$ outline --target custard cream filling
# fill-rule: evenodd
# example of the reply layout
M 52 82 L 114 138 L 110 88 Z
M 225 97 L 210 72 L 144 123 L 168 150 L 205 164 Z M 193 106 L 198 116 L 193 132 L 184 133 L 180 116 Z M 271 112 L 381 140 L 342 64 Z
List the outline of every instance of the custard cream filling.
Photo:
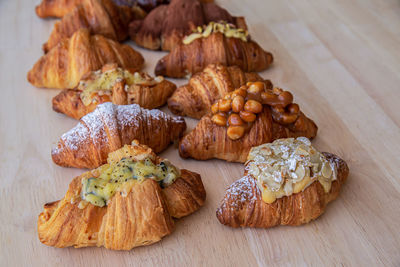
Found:
M 80 93 L 80 97 L 85 106 L 91 105 L 94 95 L 111 95 L 114 85 L 118 82 L 125 80 L 125 91 L 128 91 L 131 86 L 134 85 L 153 86 L 163 81 L 163 76 L 158 76 L 154 78 L 144 73 L 143 74 L 136 72 L 133 74 L 127 70 L 124 70 L 120 68 L 116 68 L 102 72 L 99 70 L 93 73 L 94 79 L 92 79 L 81 81 L 77 89 L 83 92 Z
M 123 158 L 118 162 L 106 164 L 100 167 L 99 174 L 97 177 L 82 178 L 82 182 L 81 199 L 94 205 L 102 207 L 106 205 L 116 192 L 121 192 L 122 196 L 126 196 L 130 189 L 135 183 L 144 181 L 146 179 L 152 179 L 158 182 L 162 188 L 169 186 L 180 176 L 180 171 L 168 161 L 164 160 L 157 164 L 155 164 L 148 156 L 146 158 L 136 161 L 131 158 Z
M 199 26 L 195 29 L 193 33 L 187 36 L 182 40 L 185 45 L 189 44 L 195 40 L 201 38 L 206 38 L 213 33 L 217 33 L 218 32 L 223 34 L 227 37 L 230 38 L 236 38 L 240 39 L 245 42 L 247 42 L 249 38 L 249 36 L 248 31 L 240 28 L 236 28 L 236 26 L 232 24 L 222 21 L 218 23 L 215 22 L 211 22 L 207 25 L 203 27 Z
M 302 191 L 314 182 L 317 181 L 321 184 L 325 192 L 330 192 L 332 181 L 337 180 L 337 172 L 335 166 L 328 161 L 324 155 L 316 150 L 311 144 L 310 140 L 304 137 L 279 139 L 271 143 L 265 144 L 252 148 L 248 156 L 246 167 L 247 172 L 257 179 L 257 183 L 262 193 L 262 198 L 265 203 L 273 203 L 276 199 L 298 193 Z

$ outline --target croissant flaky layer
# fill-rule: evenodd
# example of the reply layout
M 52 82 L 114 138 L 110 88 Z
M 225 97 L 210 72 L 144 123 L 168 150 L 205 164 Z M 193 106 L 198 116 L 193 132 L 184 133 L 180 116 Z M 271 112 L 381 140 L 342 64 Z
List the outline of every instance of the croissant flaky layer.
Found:
M 176 89 L 176 85 L 164 79 L 163 81 L 154 86 L 138 85 L 131 85 L 132 90 L 129 90 L 129 95 L 124 89 L 126 84 L 116 83 L 113 87 L 111 96 L 105 95 L 97 96 L 96 101 L 89 104 L 90 105 L 85 105 L 80 97 L 81 91 L 74 89 L 65 89 L 52 99 L 53 110 L 57 112 L 63 113 L 73 118 L 78 119 L 91 112 L 96 108 L 98 104 L 109 102 L 120 105 L 137 104 L 146 109 L 153 109 L 162 106 L 166 103 L 168 98 Z
M 226 127 L 216 125 L 211 119 L 212 114 L 207 114 L 202 118 L 194 129 L 180 140 L 179 147 L 179 152 L 182 158 L 193 158 L 199 160 L 204 160 L 216 158 L 234 162 L 245 162 L 249 151 L 252 147 L 271 142 L 277 139 L 282 138 L 295 137 L 304 136 L 308 138 L 314 138 L 317 133 L 317 127 L 313 121 L 300 112 L 298 123 L 301 123 L 301 127 L 293 127 L 293 125 L 282 125 L 276 122 L 272 118 L 270 107 L 265 106 L 248 132 L 241 138 L 237 140 L 233 140 L 228 137 Z
M 325 210 L 328 203 L 336 199 L 349 174 L 349 170 L 346 162 L 335 155 L 328 153 L 323 153 L 329 161 L 336 167 L 337 173 L 337 180 L 332 182 L 331 190 L 326 194 L 321 184 L 317 181 L 314 182 L 304 190 L 298 193 L 280 198 L 270 204 L 265 203 L 262 199 L 261 192 L 258 186 L 255 178 L 248 174 L 234 183 L 228 188 L 225 196 L 221 204 L 216 213 L 218 219 L 222 224 L 233 227 L 254 227 L 267 228 L 279 225 L 290 225 L 294 226 L 304 224 L 319 217 Z
M 38 233 L 40 241 L 46 245 L 58 247 L 70 247 L 103 246 L 109 249 L 120 250 L 129 250 L 138 246 L 153 244 L 172 232 L 174 227 L 174 222 L 172 218 L 178 218 L 189 215 L 200 208 L 204 203 L 206 194 L 199 174 L 185 170 L 181 170 L 181 175 L 174 183 L 163 189 L 159 185 L 155 180 L 149 179 L 131 184 L 129 191 L 126 195 L 120 192 L 116 192 L 109 201 L 107 206 L 100 207 L 87 203 L 82 205 L 80 197 L 82 188 L 82 179 L 95 176 L 97 169 L 85 173 L 77 177 L 72 181 L 64 198 L 59 201 L 45 204 L 43 212 L 38 217 Z M 127 156 L 125 151 L 116 155 L 120 160 Z M 137 153 L 135 156 L 140 157 Z
M 168 51 L 180 43 L 185 35 L 191 33 L 192 28 L 206 24 L 212 21 L 224 21 L 235 24 L 238 26 L 245 28 L 246 26 L 243 18 L 237 18 L 233 17 L 224 9 L 213 3 L 205 3 L 213 1 L 186 0 L 174 0 L 168 5 L 162 5 L 152 10 L 144 20 L 136 20 L 131 23 L 129 32 L 132 39 L 139 45 L 148 49 L 157 50 L 161 49 Z
M 100 69 L 102 66 L 108 63 L 115 63 L 119 66 L 134 72 L 140 70 L 144 63 L 144 59 L 140 53 L 136 51 L 128 45 L 118 43 L 112 40 L 99 35 L 91 35 L 88 29 L 80 29 L 72 35 L 72 37 L 64 40 L 46 54 L 42 56 L 29 72 L 27 76 L 29 82 L 36 87 L 55 88 L 61 89 L 70 88 L 75 88 L 83 76 L 88 72 Z
M 155 70 L 156 75 L 180 78 L 200 72 L 208 65 L 214 63 L 219 63 L 228 66 L 236 65 L 246 72 L 258 72 L 266 69 L 273 63 L 273 57 L 271 53 L 265 51 L 255 42 L 250 40 L 246 42 L 237 38 L 229 38 L 221 33 L 212 33 L 207 37 L 199 38 L 188 44 L 181 43 L 173 48 L 170 53 L 158 61 Z
M 209 64 L 203 71 L 196 74 L 190 78 L 189 83 L 178 88 L 168 100 L 168 108 L 175 114 L 183 116 L 187 116 L 199 119 L 209 112 L 212 104 L 223 96 L 248 82 L 263 81 L 263 78 L 256 73 L 252 72 L 244 72 L 237 66 L 231 66 L 227 67 L 221 64 Z M 268 89 L 272 89 L 272 83 L 269 81 L 265 81 L 266 87 Z
M 74 8 L 59 21 L 55 23 L 53 30 L 46 44 L 44 44 L 43 49 L 46 53 L 64 39 L 71 37 L 73 33 L 82 28 L 90 29 L 91 33 L 96 34 L 100 34 L 108 38 L 118 41 L 122 41 L 126 39 L 128 35 L 128 24 L 133 18 L 133 12 L 131 8 L 124 6 L 121 7 L 114 4 L 112 0 L 83 0 L 81 4 L 78 5 Z
M 161 152 L 172 142 L 182 136 L 186 128 L 186 124 L 183 118 L 175 118 L 164 113 L 158 110 L 149 110 L 141 108 L 137 104 L 129 105 L 116 105 L 109 102 L 97 106 L 94 111 L 81 118 L 80 122 L 72 129 L 63 135 L 57 145 L 52 151 L 52 159 L 56 164 L 67 167 L 86 168 L 95 168 L 106 162 L 109 153 L 118 149 L 136 139 L 142 144 L 146 144 L 157 153 Z

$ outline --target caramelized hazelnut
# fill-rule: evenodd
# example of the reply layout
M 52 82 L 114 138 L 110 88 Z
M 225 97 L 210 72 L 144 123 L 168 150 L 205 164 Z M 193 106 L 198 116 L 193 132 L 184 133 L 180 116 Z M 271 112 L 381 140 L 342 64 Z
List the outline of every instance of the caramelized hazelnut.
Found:
M 250 84 L 247 90 L 249 94 L 250 93 L 256 95 L 261 93 L 265 88 L 265 84 L 262 82 L 254 82 Z
M 239 113 L 241 119 L 246 122 L 252 122 L 256 120 L 256 115 L 253 113 L 246 111 L 241 111 L 240 114 Z
M 260 113 L 262 110 L 262 104 L 260 102 L 253 100 L 248 100 L 245 104 L 244 106 L 244 110 L 247 111 L 254 113 Z
M 238 95 L 234 97 L 232 101 L 232 111 L 238 113 L 242 110 L 243 110 L 245 101 L 243 97 L 239 95 Z
M 244 135 L 245 130 L 243 126 L 229 126 L 227 130 L 227 134 L 230 139 L 235 140 L 239 139 L 240 138 Z
M 232 97 L 238 96 L 242 96 L 244 99 L 247 95 L 247 91 L 246 89 L 241 87 L 242 88 L 236 89 L 234 92 L 233 90 Z
M 214 123 L 220 126 L 226 126 L 227 119 L 225 114 L 223 113 L 219 113 L 214 115 L 213 115 L 211 119 Z
M 218 101 L 218 103 L 219 111 L 223 112 L 227 112 L 230 111 L 231 107 L 231 100 L 227 99 L 222 99 Z
M 244 123 L 238 114 L 233 113 L 233 114 L 230 115 L 228 119 L 228 124 L 234 126 L 239 126 L 244 124 Z
M 218 103 L 217 101 L 216 103 L 214 103 L 211 107 L 212 114 L 214 114 L 218 113 L 219 110 Z

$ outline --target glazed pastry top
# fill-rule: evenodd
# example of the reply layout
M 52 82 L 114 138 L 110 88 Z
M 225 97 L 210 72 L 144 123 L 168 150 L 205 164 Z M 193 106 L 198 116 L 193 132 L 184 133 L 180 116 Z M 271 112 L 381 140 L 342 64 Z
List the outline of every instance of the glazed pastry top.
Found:
M 246 164 L 246 169 L 250 175 L 257 179 L 258 185 L 262 193 L 262 200 L 267 203 L 272 203 L 278 198 L 291 195 L 302 191 L 317 180 L 322 186 L 326 193 L 330 191 L 332 181 L 337 180 L 337 172 L 335 166 L 328 161 L 324 155 L 316 150 L 311 144 L 310 140 L 304 137 L 279 139 L 271 143 L 264 144 L 257 147 L 252 148 L 248 156 L 248 160 Z
M 219 22 L 211 22 L 207 25 L 202 26 L 204 27 L 198 26 L 193 32 L 193 33 L 187 36 L 183 40 L 183 44 L 189 44 L 195 40 L 199 38 L 207 38 L 210 34 L 219 32 L 223 34 L 229 38 L 236 38 L 240 39 L 245 42 L 246 42 L 250 39 L 248 31 L 244 29 L 238 28 L 233 24 L 224 21 Z

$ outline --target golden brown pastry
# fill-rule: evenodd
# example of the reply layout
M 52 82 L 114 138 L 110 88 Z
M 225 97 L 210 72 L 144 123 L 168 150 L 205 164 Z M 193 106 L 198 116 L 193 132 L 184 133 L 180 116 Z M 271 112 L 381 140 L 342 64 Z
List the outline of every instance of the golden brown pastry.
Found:
M 209 1 L 189 0 L 174 0 L 168 5 L 162 5 L 152 10 L 144 20 L 136 20 L 131 23 L 129 32 L 132 39 L 139 45 L 146 48 L 154 50 L 170 50 L 181 42 L 182 38 L 187 34 L 191 33 L 193 27 L 201 26 L 212 21 L 226 21 L 246 29 L 246 25 L 242 17 L 233 17 L 224 9 Z
M 173 48 L 170 53 L 158 61 L 155 70 L 156 75 L 172 77 L 178 78 L 187 77 L 201 71 L 208 65 L 214 63 L 219 63 L 228 66 L 238 65 L 244 72 L 258 72 L 266 69 L 273 63 L 273 57 L 271 53 L 265 51 L 255 42 L 251 40 L 248 34 L 245 30 L 223 22 L 219 23 L 212 22 L 206 26 L 198 28 L 197 32 L 185 37 L 182 42 Z
M 204 116 L 193 130 L 181 139 L 179 145 L 179 152 L 182 158 L 193 158 L 199 160 L 205 160 L 215 158 L 236 162 L 245 162 L 248 153 L 252 147 L 273 141 L 280 138 L 304 136 L 308 138 L 314 138 L 317 133 L 317 127 L 313 121 L 305 116 L 300 110 L 299 106 L 293 102 L 293 95 L 289 92 L 276 87 L 272 90 L 266 88 L 264 82 L 252 82 L 228 94 L 222 99 L 218 100 L 211 108 L 211 112 Z
M 137 104 L 146 109 L 153 109 L 164 105 L 169 97 L 176 89 L 176 85 L 164 79 L 160 76 L 153 78 L 146 74 L 137 72 L 131 74 L 129 71 L 118 68 L 116 64 L 108 64 L 98 71 L 92 72 L 80 82 L 77 88 L 64 90 L 52 99 L 53 109 L 58 112 L 63 113 L 73 118 L 78 119 L 91 112 L 95 109 L 97 105 L 106 102 L 111 102 L 118 105 Z
M 320 153 L 313 148 L 309 140 L 303 137 L 298 139 L 278 140 L 272 143 L 253 148 L 249 155 L 249 159 L 246 165 L 244 177 L 232 184 L 228 189 L 220 207 L 217 211 L 217 218 L 222 224 L 233 227 L 258 227 L 267 228 L 279 225 L 299 225 L 307 223 L 317 218 L 325 211 L 327 204 L 337 198 L 341 188 L 347 178 L 349 171 L 348 167 L 344 160 L 335 155 L 328 153 Z
M 186 128 L 186 123 L 182 117 L 175 118 L 164 113 L 158 110 L 149 110 L 141 108 L 137 104 L 127 105 L 115 105 L 110 102 L 106 102 L 97 106 L 95 110 L 81 118 L 79 123 L 69 131 L 62 135 L 57 145 L 52 151 L 52 159 L 56 164 L 67 167 L 86 168 L 95 168 L 105 163 L 109 153 L 118 149 L 136 139 L 141 143 L 147 145 L 157 153 L 161 152 L 173 141 L 181 137 Z
M 140 70 L 144 63 L 144 59 L 140 53 L 136 51 L 128 45 L 120 44 L 112 40 L 99 35 L 91 35 L 87 29 L 81 29 L 74 33 L 70 39 L 64 40 L 51 50 L 46 55 L 42 56 L 29 72 L 27 76 L 28 81 L 33 85 L 37 87 L 65 89 L 66 88 L 75 88 L 85 73 L 99 69 L 107 63 L 114 63 L 123 68 L 133 72 Z
M 263 78 L 256 73 L 243 72 L 238 66 L 231 66 L 227 67 L 221 64 L 210 64 L 201 72 L 197 73 L 191 77 L 188 83 L 178 88 L 168 100 L 168 107 L 174 115 L 187 116 L 199 119 L 208 113 L 213 103 L 228 93 L 248 82 L 263 81 Z M 272 83 L 268 80 L 265 81 L 267 89 L 272 89 Z
M 75 246 L 73 247 L 102 246 L 108 249 L 119 250 L 129 250 L 135 247 L 153 244 L 172 232 L 174 227 L 174 219 L 189 215 L 199 209 L 204 203 L 206 194 L 199 174 L 186 170 L 180 170 L 167 161 L 156 156 L 147 146 L 141 145 L 136 141 L 110 154 L 108 158 L 108 163 L 96 169 L 87 172 L 73 179 L 66 194 L 63 199 L 44 205 L 44 210 L 38 217 L 38 233 L 40 241 L 48 246 L 63 247 Z
M 132 20 L 134 15 L 132 9 L 126 6 L 118 6 L 114 4 L 112 0 L 83 0 L 81 4 L 76 6 L 73 10 L 65 15 L 61 20 L 55 23 L 53 30 L 47 42 L 43 45 L 43 49 L 46 53 L 64 39 L 70 38 L 77 30 L 84 28 L 89 29 L 92 34 L 100 34 L 107 38 L 117 41 L 122 41 L 126 39 L 128 35 L 128 23 Z

